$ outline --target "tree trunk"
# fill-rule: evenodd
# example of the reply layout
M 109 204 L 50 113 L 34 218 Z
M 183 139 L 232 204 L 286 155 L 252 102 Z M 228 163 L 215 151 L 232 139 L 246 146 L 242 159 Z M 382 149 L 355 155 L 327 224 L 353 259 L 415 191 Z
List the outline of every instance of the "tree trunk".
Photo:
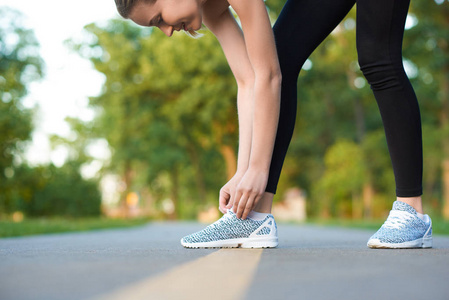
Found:
M 359 97 L 356 97 L 354 103 L 354 108 L 355 120 L 357 136 L 357 140 L 359 144 L 363 144 L 362 143 L 364 139 L 366 130 L 364 114 L 363 106 L 361 101 Z
M 360 206 L 360 196 L 359 192 L 356 192 L 356 191 L 352 193 L 352 219 L 361 219 L 363 215 L 363 208 L 361 204 Z
M 374 193 L 374 189 L 371 183 L 372 182 L 366 182 L 363 187 L 363 217 L 366 218 L 372 218 L 372 208 Z
M 201 163 L 199 155 L 197 150 L 194 145 L 190 144 L 188 146 L 187 145 L 190 158 L 192 162 L 192 165 L 195 171 L 195 178 L 199 197 L 199 201 L 204 204 L 206 201 L 206 190 L 203 173 L 201 167 Z
M 223 156 L 225 160 L 226 166 L 226 172 L 227 180 L 229 181 L 234 175 L 236 171 L 237 160 L 236 155 L 232 147 L 228 145 L 221 145 L 220 147 L 220 151 Z
M 330 209 L 331 203 L 330 205 L 331 200 L 330 199 L 326 197 L 327 198 L 322 198 L 321 201 L 323 202 L 320 206 L 319 204 L 320 209 L 319 214 L 320 218 L 327 219 L 331 218 L 332 217 L 331 208 Z
M 226 167 L 226 177 L 228 181 L 233 177 L 236 171 L 237 165 L 237 157 L 235 152 L 232 146 L 224 143 L 224 135 L 232 135 L 236 130 L 235 124 L 233 122 L 229 122 L 223 126 L 223 125 L 215 121 L 212 125 L 214 129 L 214 134 L 215 140 L 225 161 Z
M 129 217 L 129 208 L 127 202 L 127 197 L 131 190 L 132 181 L 133 173 L 130 159 L 125 161 L 123 180 L 125 184 L 125 189 L 123 193 L 122 193 L 120 206 L 124 217 Z
M 175 165 L 171 171 L 170 173 L 172 185 L 171 190 L 171 199 L 173 203 L 174 207 L 174 211 L 173 212 L 169 217 L 171 219 L 177 219 L 179 215 L 179 208 L 180 210 L 179 203 L 179 178 L 178 169 Z
M 449 75 L 443 77 L 441 92 L 442 109 L 440 116 L 440 121 L 443 132 L 442 139 L 443 153 L 442 170 L 443 206 L 443 218 L 449 221 L 449 133 Z M 443 68 L 444 70 L 444 74 L 449 74 L 449 64 Z

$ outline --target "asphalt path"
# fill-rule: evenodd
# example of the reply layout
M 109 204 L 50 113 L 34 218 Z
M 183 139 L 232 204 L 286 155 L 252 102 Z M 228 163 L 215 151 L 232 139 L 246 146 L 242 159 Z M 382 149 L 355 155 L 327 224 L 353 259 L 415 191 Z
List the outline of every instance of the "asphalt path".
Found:
M 57 299 L 235 299 L 449 299 L 449 237 L 434 235 L 433 249 L 376 250 L 367 248 L 366 243 L 373 231 L 301 225 L 278 224 L 280 246 L 274 249 L 183 249 L 179 242 L 180 238 L 204 227 L 199 223 L 152 223 L 144 226 L 128 229 L 45 235 L 30 237 L 0 239 L 0 300 L 41 299 L 49 300 Z

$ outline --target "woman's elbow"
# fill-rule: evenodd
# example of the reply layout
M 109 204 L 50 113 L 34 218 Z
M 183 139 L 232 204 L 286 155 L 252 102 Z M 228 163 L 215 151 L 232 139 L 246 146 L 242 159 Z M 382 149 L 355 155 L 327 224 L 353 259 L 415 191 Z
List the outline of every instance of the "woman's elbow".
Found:
M 255 80 L 254 72 L 253 74 L 252 72 L 248 72 L 244 74 L 239 74 L 239 76 L 235 76 L 236 81 L 239 88 L 247 89 L 251 89 L 254 88 Z
M 277 70 L 272 72 L 271 76 L 271 80 L 270 80 L 272 84 L 279 87 L 280 89 L 282 82 L 282 74 L 280 70 L 280 69 Z

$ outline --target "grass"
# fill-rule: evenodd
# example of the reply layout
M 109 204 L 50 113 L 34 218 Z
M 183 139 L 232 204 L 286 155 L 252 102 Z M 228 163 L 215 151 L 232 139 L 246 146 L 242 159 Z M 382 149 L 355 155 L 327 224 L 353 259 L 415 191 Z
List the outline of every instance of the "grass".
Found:
M 383 224 L 384 220 L 361 220 L 339 219 L 308 219 L 307 223 L 318 225 L 327 226 L 335 226 L 340 227 L 355 228 L 375 230 L 379 229 L 382 224 Z M 444 220 L 437 218 L 432 218 L 432 224 L 433 234 L 442 235 L 449 235 L 449 220 Z
M 62 218 L 26 218 L 18 223 L 11 220 L 0 220 L 0 238 L 9 237 L 27 236 L 31 235 L 55 233 L 72 232 L 118 228 L 123 228 L 141 225 L 146 223 L 150 220 L 146 218 L 128 219 L 115 219 L 101 217 L 97 218 L 68 219 Z M 337 219 L 308 219 L 307 223 L 323 226 L 330 226 L 376 230 L 381 226 L 384 220 L 359 220 Z M 433 230 L 434 234 L 445 235 L 449 235 L 449 221 L 433 218 Z
M 448 220 L 434 219 L 436 220 L 432 220 L 433 232 L 435 234 L 449 235 L 449 222 Z
M 130 227 L 145 224 L 150 220 L 144 218 L 132 219 L 113 219 L 102 217 L 96 218 L 85 218 L 77 219 L 55 218 L 27 218 L 19 222 L 15 222 L 11 220 L 0 220 L 0 238 L 8 237 L 27 236 L 32 235 L 53 233 L 72 232 L 105 229 Z

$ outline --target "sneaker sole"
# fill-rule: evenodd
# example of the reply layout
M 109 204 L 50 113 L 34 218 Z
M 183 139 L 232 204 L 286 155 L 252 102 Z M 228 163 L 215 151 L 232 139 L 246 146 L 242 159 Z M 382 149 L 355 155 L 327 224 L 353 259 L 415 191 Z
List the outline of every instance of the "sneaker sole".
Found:
M 412 241 L 400 243 L 386 243 L 382 242 L 378 239 L 372 239 L 368 241 L 367 245 L 369 248 L 378 249 L 401 249 L 422 248 L 432 248 L 432 237 L 427 237 L 423 238 Z
M 181 240 L 182 246 L 186 248 L 274 248 L 278 246 L 278 238 L 274 237 L 266 238 L 267 237 L 256 238 L 246 238 L 232 239 L 216 241 L 197 243 L 188 243 Z

